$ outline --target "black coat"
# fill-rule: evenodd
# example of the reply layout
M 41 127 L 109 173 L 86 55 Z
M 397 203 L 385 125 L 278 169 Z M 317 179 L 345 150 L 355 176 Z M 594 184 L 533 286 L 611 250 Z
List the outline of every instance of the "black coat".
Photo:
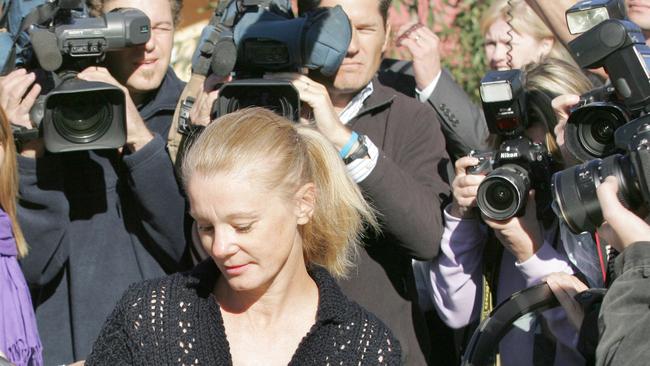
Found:
M 442 203 L 449 195 L 449 187 L 443 178 L 448 160 L 440 124 L 433 109 L 388 87 L 382 85 L 374 78 L 373 83 L 374 92 L 365 100 L 362 110 L 347 124 L 351 129 L 367 136 L 379 148 L 379 158 L 374 169 L 359 185 L 365 196 L 379 212 L 383 233 L 379 236 L 369 236 L 365 241 L 357 266 L 348 279 L 340 282 L 343 292 L 349 297 L 375 314 L 389 326 L 401 343 L 405 364 L 410 365 L 425 365 L 429 352 L 428 328 L 418 306 L 418 297 L 411 263 L 412 259 L 430 260 L 437 256 L 443 229 L 441 210 Z
M 184 268 L 183 261 L 186 245 L 184 230 L 186 203 L 175 177 L 172 163 L 166 150 L 166 138 L 177 101 L 184 86 L 170 68 L 159 91 L 141 108 L 140 114 L 156 138 L 135 153 L 122 156 L 115 150 L 86 151 L 47 155 L 35 160 L 19 156 L 20 196 L 18 216 L 31 252 L 21 263 L 32 292 L 39 330 L 44 347 L 45 364 L 56 365 L 85 359 L 105 320 L 125 289 L 132 283 L 161 276 Z

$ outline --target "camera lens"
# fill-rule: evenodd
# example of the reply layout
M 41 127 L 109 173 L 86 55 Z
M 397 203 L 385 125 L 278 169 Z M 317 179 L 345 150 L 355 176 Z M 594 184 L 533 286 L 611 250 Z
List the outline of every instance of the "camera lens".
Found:
M 608 176 L 612 175 L 618 178 L 619 186 L 619 197 L 626 206 L 635 208 L 641 200 L 641 194 L 638 189 L 633 168 L 628 157 L 616 154 L 603 159 L 596 159 L 554 174 L 552 182 L 556 213 L 564 221 L 574 233 L 580 233 L 586 231 L 594 233 L 604 220 L 596 192 L 598 185 Z
M 602 158 L 614 154 L 617 150 L 614 135 L 616 130 L 628 121 L 625 112 L 619 107 L 613 104 L 600 103 L 596 105 L 588 105 L 573 111 L 569 117 L 565 133 L 565 141 L 570 152 L 580 161 L 588 161 L 595 158 Z
M 488 217 L 495 220 L 505 220 L 517 215 L 526 203 L 526 196 L 530 187 L 530 183 L 528 172 L 519 165 L 507 164 L 491 172 L 479 186 L 477 197 L 477 204 L 483 214 Z
M 51 103 L 56 106 L 53 108 L 52 119 L 53 124 L 59 134 L 68 141 L 81 144 L 95 141 L 102 137 L 110 128 L 112 121 L 112 109 L 110 101 L 100 92 L 81 92 L 83 93 L 61 94 Z

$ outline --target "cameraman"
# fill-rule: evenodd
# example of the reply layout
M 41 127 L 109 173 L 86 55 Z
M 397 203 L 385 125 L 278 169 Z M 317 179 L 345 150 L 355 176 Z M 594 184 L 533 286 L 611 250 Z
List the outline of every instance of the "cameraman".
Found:
M 650 272 L 650 226 L 640 218 L 622 205 L 617 196 L 619 183 L 615 177 L 609 176 L 597 189 L 598 198 L 606 223 L 601 226 L 597 233 L 620 253 L 616 258 L 614 264 L 615 279 L 604 298 L 598 316 L 599 338 L 596 351 L 596 365 L 636 365 L 647 364 L 650 353 L 647 343 L 650 336 L 650 283 L 648 279 Z M 584 315 L 580 306 L 574 298 L 575 294 L 587 288 L 572 277 L 553 275 L 547 281 L 556 296 L 578 329 L 594 325 L 583 323 Z
M 341 5 L 351 21 L 353 30 L 352 37 L 345 59 L 332 79 L 312 74 L 306 75 L 287 73 L 272 74 L 266 77 L 292 81 L 307 109 L 311 111 L 314 126 L 328 138 L 346 159 L 348 171 L 381 214 L 383 235 L 369 236 L 357 262 L 358 267 L 348 279 L 340 283 L 345 294 L 375 314 L 391 328 L 402 346 L 405 365 L 425 365 L 428 357 L 428 331 L 419 308 L 411 263 L 412 258 L 429 260 L 436 256 L 442 231 L 441 202 L 448 194 L 449 188 L 438 173 L 447 163 L 444 140 L 439 122 L 433 110 L 379 83 L 375 76 L 389 40 L 390 29 L 387 23 L 389 0 L 298 0 L 300 14 L 320 6 L 329 7 Z M 352 130 L 362 138 L 353 137 Z
M 105 320 L 125 289 L 132 283 L 145 279 L 158 277 L 183 269 L 186 247 L 184 232 L 185 214 L 185 200 L 177 183 L 171 161 L 166 150 L 166 139 L 175 107 L 183 86 L 169 66 L 174 30 L 182 4 L 182 0 L 90 0 L 86 3 L 94 16 L 116 8 L 131 7 L 141 9 L 151 20 L 151 38 L 145 45 L 107 54 L 105 65 L 89 67 L 77 75 L 80 79 L 105 82 L 121 88 L 126 95 L 127 144 L 120 150 L 102 150 L 55 154 L 45 153 L 41 139 L 31 141 L 23 147 L 19 158 L 20 196 L 19 217 L 32 253 L 21 264 L 33 291 L 39 330 L 43 340 L 46 364 L 69 363 L 86 357 Z M 0 81 L 0 103 L 14 124 L 32 129 L 29 112 L 42 88 L 36 81 L 36 73 L 20 69 L 9 74 Z

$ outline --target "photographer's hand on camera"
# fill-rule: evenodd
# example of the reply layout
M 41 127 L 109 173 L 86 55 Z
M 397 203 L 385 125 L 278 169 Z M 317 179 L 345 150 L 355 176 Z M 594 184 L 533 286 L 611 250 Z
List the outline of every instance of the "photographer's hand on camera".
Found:
M 618 181 L 614 176 L 609 176 L 601 183 L 597 189 L 598 198 L 602 211 L 605 222 L 599 229 L 598 233 L 606 242 L 614 247 L 617 251 L 622 252 L 628 247 L 637 242 L 650 241 L 650 226 L 641 218 L 623 206 L 620 201 L 617 195 L 618 191 Z
M 212 107 L 219 94 L 219 88 L 222 84 L 232 81 L 232 76 L 224 77 L 214 74 L 210 74 L 204 82 L 203 89 L 199 94 L 190 111 L 190 119 L 193 125 L 207 126 L 211 121 L 211 115 Z
M 91 66 L 79 73 L 77 77 L 84 80 L 102 82 L 116 86 L 122 89 L 125 93 L 126 107 L 126 115 L 127 137 L 126 144 L 129 149 L 133 152 L 137 151 L 151 141 L 154 137 L 147 127 L 130 95 L 128 89 L 118 82 L 109 72 L 105 67 Z
M 478 158 L 467 156 L 457 160 L 455 164 L 455 177 L 452 183 L 453 200 L 449 207 L 449 214 L 458 218 L 471 218 L 475 216 L 475 208 L 477 204 L 476 198 L 479 185 L 485 177 L 485 175 L 479 174 L 467 174 L 467 169 L 479 163 Z
M 302 102 L 307 104 L 311 109 L 316 128 L 334 144 L 337 149 L 342 149 L 350 139 L 351 133 L 340 120 L 338 114 L 334 108 L 327 89 L 324 85 L 312 80 L 308 76 L 295 73 L 267 73 L 264 77 L 270 79 L 285 80 L 289 80 L 298 91 Z
M 577 294 L 589 289 L 586 285 L 575 276 L 562 272 L 556 272 L 548 276 L 545 280 L 559 302 L 566 312 L 569 320 L 575 329 L 579 331 L 582 325 L 585 314 L 579 302 L 575 299 Z
M 565 166 L 569 166 L 579 163 L 568 150 L 565 143 L 564 135 L 571 108 L 581 101 L 578 95 L 567 94 L 565 95 L 560 95 L 552 100 L 552 106 L 557 119 L 557 124 L 554 128 L 554 132 L 556 137 L 556 141 L 564 160 Z
M 411 22 L 400 27 L 396 43 L 397 47 L 405 47 L 411 55 L 416 86 L 419 91 L 425 90 L 441 73 L 440 49 L 440 40 L 438 36 L 425 26 L 419 23 Z
M 35 72 L 28 72 L 24 69 L 20 68 L 13 71 L 3 77 L 0 77 L 0 106 L 3 108 L 8 119 L 12 124 L 30 129 L 35 127 L 30 119 L 29 113 L 41 91 L 41 86 L 36 81 L 36 76 Z M 44 151 L 44 147 L 42 139 L 36 139 L 26 142 L 22 147 L 20 153 L 26 157 L 33 158 L 41 156 Z
M 524 216 L 518 217 L 514 217 L 507 220 L 499 221 L 490 219 L 484 216 L 483 218 L 487 225 L 493 229 L 497 238 L 501 243 L 505 249 L 512 253 L 518 263 L 522 263 L 527 260 L 535 254 L 543 244 L 543 234 L 537 217 L 534 190 L 531 190 L 528 195 Z

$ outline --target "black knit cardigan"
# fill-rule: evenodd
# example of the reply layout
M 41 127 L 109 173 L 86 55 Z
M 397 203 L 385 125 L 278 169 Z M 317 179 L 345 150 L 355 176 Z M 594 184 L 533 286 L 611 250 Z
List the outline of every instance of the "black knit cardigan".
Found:
M 86 361 L 87 366 L 102 365 L 233 365 L 219 305 L 212 294 L 215 282 L 220 273 L 212 260 L 206 260 L 190 272 L 175 274 L 161 279 L 145 281 L 134 285 L 128 289 L 105 324 L 91 354 Z M 312 267 L 309 272 L 319 288 L 319 298 L 316 322 L 300 343 L 289 364 L 294 365 L 399 365 L 401 353 L 399 344 L 385 325 L 372 314 L 345 297 L 332 277 L 322 267 Z

